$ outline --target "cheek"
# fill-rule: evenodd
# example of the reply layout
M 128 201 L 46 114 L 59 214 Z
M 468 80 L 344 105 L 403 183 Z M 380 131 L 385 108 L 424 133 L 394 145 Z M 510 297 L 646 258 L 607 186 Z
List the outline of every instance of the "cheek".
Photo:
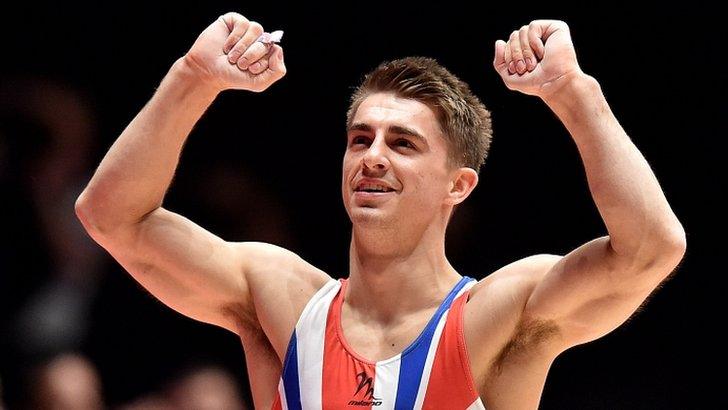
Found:
M 345 171 L 349 170 L 359 162 L 359 154 L 350 152 L 348 149 L 344 154 L 342 162 L 342 167 Z
M 432 170 L 426 169 L 412 174 L 414 178 L 410 181 L 409 186 L 416 198 L 417 202 L 429 207 L 433 206 L 434 207 L 439 206 L 440 201 L 446 193 L 446 188 L 442 174 Z
M 351 179 L 353 178 L 352 172 L 353 172 L 352 164 L 354 164 L 353 159 L 349 154 L 345 154 L 342 162 L 341 185 L 341 192 L 345 205 L 347 204 L 349 199 L 348 190 L 351 183 Z

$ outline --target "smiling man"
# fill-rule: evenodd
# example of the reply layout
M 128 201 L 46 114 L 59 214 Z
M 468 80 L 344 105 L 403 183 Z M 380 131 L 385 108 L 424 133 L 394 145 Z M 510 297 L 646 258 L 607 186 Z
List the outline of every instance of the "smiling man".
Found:
M 76 204 L 76 213 L 92 237 L 159 300 L 188 317 L 226 328 L 241 337 L 256 408 L 363 408 L 536 409 L 552 361 L 566 349 L 601 337 L 625 322 L 679 263 L 685 251 L 685 234 L 647 163 L 614 118 L 596 80 L 580 71 L 567 25 L 559 21 L 537 20 L 513 32 L 507 41 L 496 41 L 494 67 L 509 89 L 540 97 L 567 127 L 581 154 L 592 195 L 609 232 L 564 255 L 537 254 L 506 265 L 479 281 L 459 274 L 445 256 L 445 231 L 452 212 L 474 189 L 491 140 L 490 114 L 463 82 L 429 58 L 408 58 L 385 63 L 370 73 L 354 94 L 347 121 L 347 146 L 343 161 L 342 198 L 352 224 L 349 278 L 336 280 L 286 249 L 259 242 L 228 243 L 187 219 L 160 206 L 177 166 L 181 149 L 194 124 L 221 91 L 233 88 L 261 92 L 286 74 L 281 46 L 260 40 L 264 28 L 236 13 L 228 13 L 209 25 L 186 55 L 175 63 L 152 98 L 114 143 Z

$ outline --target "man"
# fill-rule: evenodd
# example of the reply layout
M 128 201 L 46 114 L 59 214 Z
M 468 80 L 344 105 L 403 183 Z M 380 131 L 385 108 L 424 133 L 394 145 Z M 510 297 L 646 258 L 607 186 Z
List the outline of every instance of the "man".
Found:
M 456 272 L 444 254 L 445 229 L 454 208 L 472 193 L 490 140 L 490 115 L 464 84 L 430 59 L 412 58 L 385 63 L 370 74 L 354 96 L 348 119 L 348 143 L 343 163 L 342 196 L 352 223 L 349 279 L 335 280 L 289 251 L 266 243 L 227 243 L 188 220 L 161 207 L 185 140 L 199 117 L 221 91 L 231 88 L 261 92 L 286 74 L 281 46 L 258 41 L 264 28 L 236 13 L 228 13 L 209 26 L 166 76 L 154 96 L 114 143 L 76 204 L 76 213 L 92 237 L 112 254 L 141 284 L 168 306 L 192 318 L 226 328 L 241 336 L 256 408 L 321 408 L 366 407 L 391 408 L 537 408 L 550 364 L 562 351 L 605 335 L 625 321 L 678 264 L 685 251 L 685 235 L 649 167 L 612 114 L 595 79 L 580 71 L 566 23 L 538 20 L 513 32 L 507 42 L 496 41 L 494 66 L 508 88 L 540 97 L 568 128 L 582 156 L 591 192 L 610 234 L 593 240 L 564 256 L 541 254 L 515 261 L 477 282 Z

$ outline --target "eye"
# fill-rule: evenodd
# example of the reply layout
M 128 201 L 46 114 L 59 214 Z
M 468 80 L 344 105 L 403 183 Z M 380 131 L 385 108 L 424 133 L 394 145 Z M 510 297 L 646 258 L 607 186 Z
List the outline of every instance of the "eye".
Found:
M 395 143 L 396 146 L 401 147 L 411 148 L 415 148 L 410 141 L 409 141 L 405 139 L 398 139 Z
M 365 136 L 360 135 L 358 136 L 354 136 L 352 139 L 351 144 L 354 145 L 362 144 L 366 144 L 368 140 Z

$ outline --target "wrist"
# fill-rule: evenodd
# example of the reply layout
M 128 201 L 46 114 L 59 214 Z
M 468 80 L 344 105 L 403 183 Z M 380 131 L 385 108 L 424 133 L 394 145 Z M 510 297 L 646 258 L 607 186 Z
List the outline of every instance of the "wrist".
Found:
M 541 98 L 546 104 L 551 105 L 564 104 L 572 101 L 582 95 L 586 94 L 590 94 L 596 91 L 601 92 L 600 86 L 594 77 L 588 75 L 578 70 L 562 76 L 544 86 Z
M 579 71 L 562 76 L 547 86 L 547 92 L 541 95 L 541 99 L 560 117 L 568 117 L 575 114 L 578 115 L 580 110 L 587 109 L 594 104 L 604 99 L 600 85 L 595 78 Z
M 196 94 L 210 96 L 214 99 L 224 88 L 214 79 L 203 70 L 191 59 L 186 55 L 177 59 L 170 69 L 169 76 L 176 82 L 182 84 L 184 88 L 194 90 Z

